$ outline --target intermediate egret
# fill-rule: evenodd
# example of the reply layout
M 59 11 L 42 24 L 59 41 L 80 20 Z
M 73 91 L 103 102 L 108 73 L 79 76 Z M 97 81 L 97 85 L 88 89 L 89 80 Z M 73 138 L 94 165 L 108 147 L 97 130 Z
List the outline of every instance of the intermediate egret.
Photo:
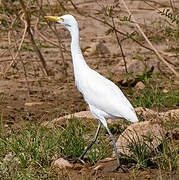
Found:
M 74 71 L 75 83 L 78 89 L 82 94 L 86 102 L 89 106 L 91 113 L 99 120 L 99 124 L 96 132 L 94 137 L 91 142 L 79 158 L 82 162 L 82 159 L 87 152 L 95 142 L 98 136 L 102 124 L 106 129 L 112 141 L 113 146 L 117 161 L 117 166 L 116 171 L 120 168 L 124 169 L 121 165 L 119 159 L 114 137 L 108 127 L 106 120 L 108 118 L 116 118 L 120 117 L 132 122 L 137 122 L 138 120 L 136 114 L 132 105 L 124 95 L 120 89 L 111 81 L 107 79 L 89 67 L 85 61 L 80 48 L 79 35 L 79 30 L 78 23 L 75 18 L 71 15 L 64 15 L 59 17 L 55 16 L 45 16 L 46 19 L 52 20 L 64 26 L 70 32 L 71 36 L 71 52 L 73 64 Z

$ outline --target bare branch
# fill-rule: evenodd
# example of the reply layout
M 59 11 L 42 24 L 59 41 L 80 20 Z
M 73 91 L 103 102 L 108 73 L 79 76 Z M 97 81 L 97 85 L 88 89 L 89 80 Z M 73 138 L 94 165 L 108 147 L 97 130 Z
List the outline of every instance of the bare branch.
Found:
M 142 30 L 138 23 L 137 22 L 135 18 L 132 14 L 128 7 L 127 6 L 124 0 L 122 0 L 122 2 L 126 9 L 128 13 L 131 17 L 133 21 L 134 21 L 136 26 L 143 36 L 147 42 L 150 46 L 161 61 L 167 66 L 168 66 L 169 69 L 178 77 L 179 77 L 179 73 L 175 71 L 173 67 L 161 56 L 157 50 L 150 41 Z
M 113 25 L 116 38 L 121 51 L 124 63 L 125 67 L 126 74 L 127 73 L 128 73 L 126 60 L 125 57 L 124 53 L 121 42 L 120 42 L 116 29 L 114 21 L 114 19 L 112 16 L 112 21 Z
M 47 65 L 45 60 L 40 50 L 36 44 L 32 33 L 31 30 L 31 26 L 29 14 L 27 10 L 26 11 L 26 7 L 23 1 L 24 0 L 20 0 L 20 3 L 24 12 L 26 21 L 27 23 L 27 31 L 30 37 L 31 43 L 32 41 L 32 45 L 39 58 L 40 59 L 46 74 L 47 75 L 49 75 L 49 71 L 47 69 Z

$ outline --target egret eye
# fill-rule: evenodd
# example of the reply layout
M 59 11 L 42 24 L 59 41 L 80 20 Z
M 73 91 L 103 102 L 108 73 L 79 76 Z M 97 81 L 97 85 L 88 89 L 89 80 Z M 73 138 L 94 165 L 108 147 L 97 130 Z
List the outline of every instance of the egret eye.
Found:
M 64 19 L 63 18 L 59 18 L 58 21 L 63 22 L 64 22 Z

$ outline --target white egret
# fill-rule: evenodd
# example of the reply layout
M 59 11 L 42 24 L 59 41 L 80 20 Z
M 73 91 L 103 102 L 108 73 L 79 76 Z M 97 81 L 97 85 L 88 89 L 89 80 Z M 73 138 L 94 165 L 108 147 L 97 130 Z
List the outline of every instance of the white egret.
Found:
M 137 122 L 138 120 L 136 114 L 132 105 L 124 95 L 120 89 L 111 81 L 107 79 L 92 69 L 87 65 L 83 56 L 80 48 L 79 35 L 79 30 L 78 23 L 75 18 L 71 15 L 64 15 L 59 17 L 55 16 L 45 16 L 46 19 L 52 20 L 64 26 L 70 32 L 71 36 L 71 52 L 73 64 L 74 71 L 75 83 L 78 89 L 82 94 L 86 102 L 89 106 L 90 110 L 95 117 L 99 120 L 99 124 L 96 132 L 94 137 L 91 142 L 79 158 L 81 160 L 89 149 L 95 142 L 98 136 L 102 124 L 105 127 L 112 141 L 112 142 L 116 156 L 117 162 L 117 166 L 116 170 L 120 168 L 124 169 L 121 165 L 119 159 L 114 137 L 110 131 L 107 124 L 106 119 L 109 118 L 116 118 L 120 117 L 132 122 Z

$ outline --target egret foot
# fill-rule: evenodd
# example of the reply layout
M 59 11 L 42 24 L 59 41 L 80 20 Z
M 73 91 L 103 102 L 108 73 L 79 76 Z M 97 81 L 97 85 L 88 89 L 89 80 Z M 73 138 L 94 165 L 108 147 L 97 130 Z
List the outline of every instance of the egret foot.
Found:
M 76 158 L 76 159 L 71 161 L 71 163 L 75 164 L 76 163 L 87 164 L 80 158 Z
M 121 170 L 125 173 L 129 172 L 127 171 L 129 170 L 125 168 L 120 165 L 118 165 L 113 171 L 115 172 L 119 170 L 119 169 L 123 169 Z

